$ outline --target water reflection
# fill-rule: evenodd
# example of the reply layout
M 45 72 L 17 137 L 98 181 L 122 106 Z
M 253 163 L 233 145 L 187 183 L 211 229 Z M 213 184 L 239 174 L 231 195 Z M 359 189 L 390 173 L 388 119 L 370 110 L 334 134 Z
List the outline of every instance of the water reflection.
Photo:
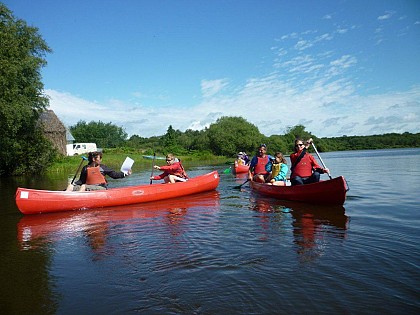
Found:
M 345 209 L 341 206 L 331 206 L 327 207 L 304 205 L 295 205 L 293 208 L 292 215 L 294 219 L 293 226 L 294 241 L 297 246 L 297 252 L 299 255 L 299 262 L 310 262 L 323 255 L 329 242 L 333 239 L 343 239 L 346 237 L 346 233 L 348 226 L 348 218 L 345 214 Z M 331 237 L 325 237 L 327 233 Z
M 49 243 L 54 243 L 62 239 L 75 237 L 81 235 L 85 237 L 96 260 L 110 253 L 107 240 L 110 234 L 114 235 L 118 233 L 127 235 L 143 224 L 156 224 L 165 226 L 173 237 L 183 233 L 182 223 L 188 213 L 200 208 L 200 213 L 220 211 L 219 193 L 215 191 L 210 192 L 162 201 L 133 205 L 82 211 L 75 211 L 23 216 L 17 225 L 17 233 L 18 241 L 21 250 L 32 250 Z M 152 220 L 156 217 L 160 220 Z
M 301 203 L 276 200 L 253 195 L 250 200 L 252 210 L 262 214 L 272 214 L 272 216 L 266 215 L 260 215 L 262 230 L 268 230 L 270 222 L 276 217 L 277 224 L 280 224 L 284 229 L 285 213 L 290 213 L 292 218 L 293 241 L 296 246 L 296 251 L 299 257 L 299 261 L 303 263 L 310 262 L 323 255 L 328 244 L 327 242 L 333 239 L 345 239 L 349 221 L 348 217 L 345 214 L 345 208 L 342 206 L 320 206 Z

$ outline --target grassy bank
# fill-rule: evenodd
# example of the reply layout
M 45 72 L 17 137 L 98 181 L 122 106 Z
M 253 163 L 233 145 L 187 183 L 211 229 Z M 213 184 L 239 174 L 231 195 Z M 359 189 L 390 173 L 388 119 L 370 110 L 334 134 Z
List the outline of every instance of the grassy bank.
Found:
M 136 153 L 115 152 L 111 151 L 104 151 L 102 163 L 116 170 L 119 170 L 127 155 L 135 161 L 132 169 L 133 173 L 150 169 L 151 171 L 153 160 L 144 158 L 142 154 Z M 233 158 L 221 157 L 210 155 L 202 155 L 176 156 L 179 158 L 186 169 L 193 166 L 208 165 L 218 165 L 233 161 Z M 62 157 L 47 169 L 47 174 L 51 175 L 62 174 L 66 175 L 69 174 L 74 174 L 82 161 L 81 156 L 74 156 L 70 157 Z M 155 162 L 156 165 L 166 165 L 165 161 L 156 159 Z M 83 161 L 83 165 L 87 165 L 87 161 Z M 165 155 L 156 154 L 156 156 L 163 156 Z M 83 156 L 87 157 L 87 154 Z

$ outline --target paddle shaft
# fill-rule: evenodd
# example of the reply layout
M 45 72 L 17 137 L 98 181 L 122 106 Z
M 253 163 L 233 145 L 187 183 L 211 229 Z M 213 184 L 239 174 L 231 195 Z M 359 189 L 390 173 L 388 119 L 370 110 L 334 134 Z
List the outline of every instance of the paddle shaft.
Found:
M 82 156 L 82 160 L 71 182 L 72 186 L 81 168 L 83 163 L 86 159 L 86 157 Z
M 153 177 L 154 171 L 154 166 L 156 154 L 154 151 L 152 165 L 151 177 Z M 151 178 L 150 181 L 150 185 L 151 185 L 153 180 Z
M 316 153 L 324 168 L 327 168 L 320 155 L 318 152 L 318 151 L 313 142 L 311 142 L 311 144 L 314 149 Z M 331 173 L 327 173 L 330 179 L 332 179 L 331 175 L 329 174 Z
M 239 189 L 248 182 L 250 181 L 249 177 L 245 182 L 237 186 L 234 187 L 237 189 Z

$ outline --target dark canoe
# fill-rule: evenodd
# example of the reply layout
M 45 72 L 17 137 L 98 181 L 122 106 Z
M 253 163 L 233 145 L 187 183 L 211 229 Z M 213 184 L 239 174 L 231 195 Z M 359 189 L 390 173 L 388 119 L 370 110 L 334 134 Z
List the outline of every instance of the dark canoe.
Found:
M 254 182 L 249 182 L 252 190 L 260 194 L 278 199 L 303 202 L 312 204 L 327 205 L 343 205 L 346 198 L 346 194 L 349 189 L 344 177 L 340 176 L 333 179 L 318 182 L 318 183 L 294 186 L 276 186 Z

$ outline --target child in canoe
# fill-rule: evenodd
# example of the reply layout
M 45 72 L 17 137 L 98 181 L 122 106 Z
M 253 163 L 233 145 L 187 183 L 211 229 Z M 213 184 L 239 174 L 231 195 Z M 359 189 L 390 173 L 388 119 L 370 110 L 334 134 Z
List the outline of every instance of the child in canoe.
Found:
M 266 165 L 266 171 L 270 173 L 269 174 L 266 180 L 266 182 L 272 185 L 281 186 L 285 186 L 286 184 L 286 177 L 288 170 L 287 162 L 285 158 L 281 152 L 276 152 L 273 159 L 270 159 L 268 163 Z

